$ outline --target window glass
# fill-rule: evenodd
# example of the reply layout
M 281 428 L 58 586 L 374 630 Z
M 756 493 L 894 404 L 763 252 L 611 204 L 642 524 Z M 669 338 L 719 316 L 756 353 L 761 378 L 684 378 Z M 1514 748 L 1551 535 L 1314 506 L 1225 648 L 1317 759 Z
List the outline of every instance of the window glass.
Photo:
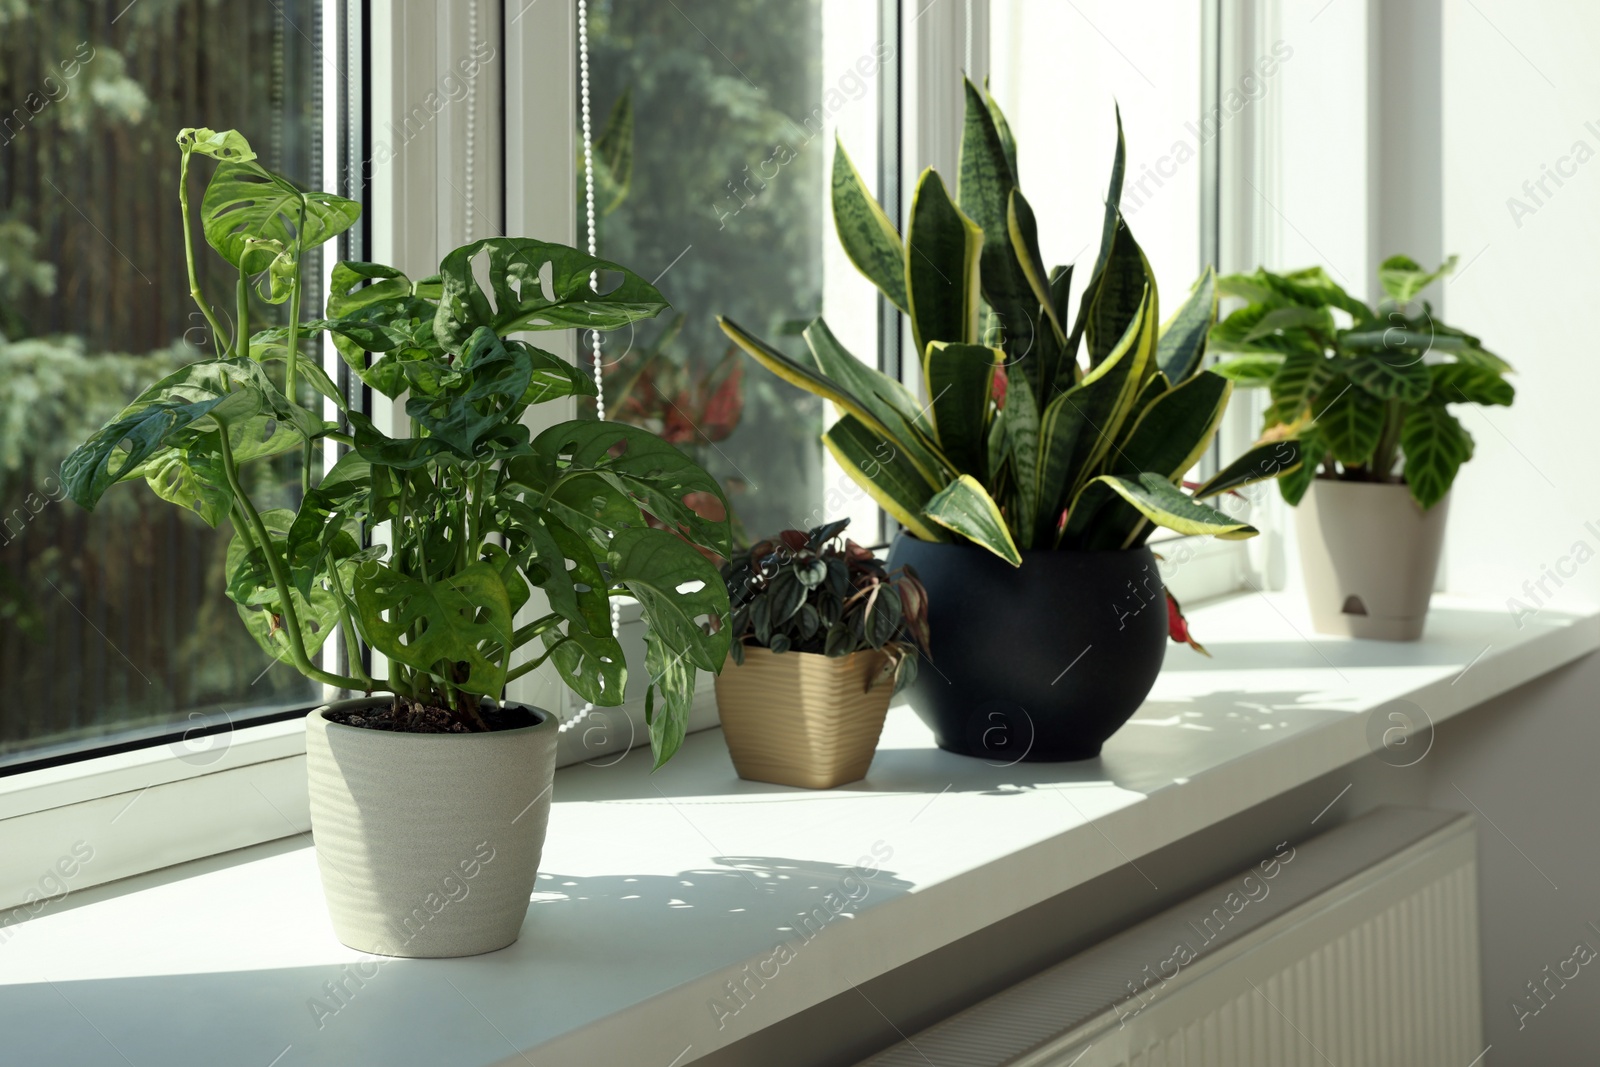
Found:
M 1042 249 L 1050 265 L 1077 262 L 1087 271 L 1097 253 L 1115 141 L 1115 108 L 1120 105 L 1127 150 L 1122 210 L 1154 270 L 1161 290 L 1163 317 L 1178 307 L 1201 268 L 1201 149 L 1217 134 L 1216 123 L 1201 123 L 1202 4 L 1163 4 L 1158 18 L 1144 5 L 1117 0 L 993 0 L 991 7 L 991 88 L 1016 134 L 1021 182 L 1037 215 Z
M 877 293 L 840 252 L 831 219 L 828 182 L 836 135 L 842 137 L 858 170 L 874 184 L 878 168 L 879 86 L 897 60 L 879 36 L 877 4 L 862 0 L 600 0 L 587 9 L 598 254 L 653 278 L 673 308 L 658 319 L 602 340 L 607 417 L 647 426 L 689 453 L 725 485 L 733 507 L 736 538 L 749 539 L 847 514 L 861 517 L 851 532 L 866 542 L 876 537 L 876 508 L 836 469 L 825 463 L 818 437 L 829 414 L 818 399 L 780 381 L 734 349 L 713 320 L 720 313 L 789 352 L 805 351 L 798 331 L 819 313 L 858 358 L 877 364 Z M 579 203 L 579 232 L 583 235 L 588 204 Z
M 176 132 L 186 125 L 241 129 L 269 168 L 321 187 L 320 0 L 217 4 L 208 0 L 54 0 L 44 3 L 0 3 L 0 677 L 0 768 L 79 746 L 187 725 L 191 714 L 229 718 L 256 708 L 302 704 L 317 694 L 290 667 L 270 661 L 247 633 L 220 582 L 228 536 L 134 484 L 114 488 L 91 515 L 64 498 L 58 470 L 67 453 L 149 384 L 185 363 L 215 354 L 203 317 L 189 298 L 178 205 Z M 292 507 L 298 502 L 299 458 L 249 466 L 261 506 Z M 201 282 L 225 324 L 232 319 L 234 280 L 194 227 Z M 210 167 L 193 166 L 190 203 L 199 205 Z M 256 299 L 251 322 L 268 326 L 282 311 Z M 307 293 L 306 307 L 319 307 L 321 293 Z

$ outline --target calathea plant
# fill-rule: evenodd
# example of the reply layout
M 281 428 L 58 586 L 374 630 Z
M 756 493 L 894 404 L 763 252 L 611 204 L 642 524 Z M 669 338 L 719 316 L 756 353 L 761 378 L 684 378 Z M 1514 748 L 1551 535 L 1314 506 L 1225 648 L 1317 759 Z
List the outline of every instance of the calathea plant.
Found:
M 714 479 L 647 430 L 613 423 L 570 421 L 531 436 L 522 418 L 532 405 L 594 391 L 584 373 L 514 335 L 543 330 L 611 330 L 657 314 L 667 306 L 656 289 L 628 270 L 561 245 L 507 237 L 476 241 L 446 255 L 438 275 L 414 281 L 389 266 L 346 261 L 334 269 L 324 318 L 299 321 L 306 254 L 347 229 L 360 213 L 354 202 L 307 189 L 262 167 L 241 134 L 183 130 L 180 194 L 192 294 L 211 325 L 219 354 L 185 366 L 152 386 L 68 458 L 63 475 L 71 496 L 90 509 L 115 482 L 144 478 L 155 492 L 215 525 L 230 520 L 235 534 L 227 556 L 227 593 L 262 648 L 316 682 L 442 709 L 464 730 L 485 730 L 480 702 L 501 700 L 507 684 L 546 662 L 584 699 L 613 706 L 623 700 L 627 668 L 608 615 L 612 596 L 635 596 L 647 621 L 647 716 L 658 765 L 679 747 L 697 668 L 718 671 L 728 650 L 726 590 L 716 568 L 697 549 L 728 555 L 728 523 L 704 519 L 684 502 L 689 494 L 709 494 L 726 504 Z M 218 161 L 198 215 L 207 243 L 238 270 L 237 321 L 227 337 L 195 275 L 186 177 L 195 155 Z M 392 438 L 368 416 L 353 410 L 302 342 L 326 332 L 355 373 L 377 392 L 404 404 L 411 435 Z M 258 508 L 247 490 L 246 466 L 299 450 L 306 484 L 298 510 Z M 267 301 L 288 303 L 288 324 L 251 333 L 252 289 Z M 317 652 L 337 629 L 348 647 L 349 676 L 317 664 Z M 342 455 L 319 481 L 312 478 L 319 443 L 342 446 Z M 387 677 L 366 674 L 362 644 L 384 654 Z M 327 401 L 338 407 L 340 423 L 322 417 Z M 603 293 L 594 278 L 616 280 Z
M 722 328 L 753 357 L 776 374 L 833 402 L 841 417 L 824 435 L 825 444 L 864 489 L 918 539 L 976 544 L 1019 566 L 1027 549 L 1128 549 L 1142 546 L 1157 527 L 1230 539 L 1250 537 L 1256 530 L 1202 500 L 1294 469 L 1300 454 L 1294 442 L 1261 443 L 1190 492 L 1181 479 L 1210 447 L 1233 385 L 1202 366 L 1215 313 L 1215 283 L 1209 270 L 1163 326 L 1154 276 L 1119 209 L 1125 162 L 1120 121 L 1100 249 L 1074 315 L 1071 309 L 1072 266 L 1044 267 L 1033 211 L 1017 184 L 1017 144 L 993 99 L 968 81 L 958 184 L 954 200 L 936 171 L 925 171 L 915 190 L 904 240 L 868 190 L 840 145 L 831 179 L 835 225 L 850 260 L 909 318 L 928 403 L 847 352 L 820 318 L 803 332 L 809 353 L 790 357 L 726 319 Z
M 776 653 L 797 652 L 839 657 L 866 650 L 882 651 L 899 690 L 915 678 L 917 650 L 927 651 L 927 595 L 916 575 L 903 567 L 892 573 L 867 549 L 852 540 L 839 541 L 850 520 L 844 519 L 805 531 L 787 530 L 736 554 L 722 567 L 731 602 L 731 656 L 742 665 L 745 644 L 768 648 Z
M 1439 322 L 1419 293 L 1455 267 L 1455 256 L 1431 272 L 1406 256 L 1392 256 L 1382 264 L 1378 278 L 1387 298 L 1374 309 L 1348 294 L 1319 266 L 1280 275 L 1264 270 L 1220 278 L 1218 292 L 1247 301 L 1211 330 L 1211 347 L 1233 355 L 1216 370 L 1234 381 L 1270 390 L 1264 426 L 1269 435 L 1297 439 L 1311 461 L 1279 482 L 1287 502 L 1297 505 L 1315 477 L 1378 483 L 1404 483 L 1419 506 L 1430 508 L 1446 496 L 1462 464 L 1473 456 L 1473 438 L 1447 407 L 1455 403 L 1510 405 L 1516 390 L 1504 377 L 1511 366 L 1485 348 L 1478 338 Z

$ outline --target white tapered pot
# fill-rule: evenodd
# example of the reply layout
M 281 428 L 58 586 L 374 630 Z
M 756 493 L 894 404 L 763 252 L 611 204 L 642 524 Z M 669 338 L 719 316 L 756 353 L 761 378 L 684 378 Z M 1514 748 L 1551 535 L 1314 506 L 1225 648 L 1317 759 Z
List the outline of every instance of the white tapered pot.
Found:
M 328 721 L 325 712 L 384 704 L 389 698 L 344 701 L 317 709 L 307 716 L 307 761 L 312 828 L 325 897 L 339 941 L 360 951 L 400 957 L 447 957 L 471 955 L 501 949 L 518 939 L 535 882 L 551 804 L 558 724 L 553 714 L 531 707 L 536 725 L 488 733 L 427 734 L 374 730 Z
M 1313 624 L 1317 632 L 1387 640 L 1416 640 L 1422 635 L 1439 562 L 1448 512 L 1448 495 L 1426 511 L 1413 500 L 1406 485 L 1352 482 L 1317 478 L 1297 508 L 1298 541 Z

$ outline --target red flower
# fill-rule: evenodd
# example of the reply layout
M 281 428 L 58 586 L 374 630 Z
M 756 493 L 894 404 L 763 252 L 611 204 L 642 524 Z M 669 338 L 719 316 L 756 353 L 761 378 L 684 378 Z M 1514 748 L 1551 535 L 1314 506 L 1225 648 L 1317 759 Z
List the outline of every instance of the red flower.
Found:
M 1210 658 L 1210 653 L 1192 635 L 1178 601 L 1168 590 L 1166 594 L 1168 611 L 1169 637 L 1176 643 L 1185 643 L 1195 650 Z
M 1008 390 L 1008 378 L 1004 367 L 995 367 L 991 391 L 991 396 L 999 410 L 1004 408 Z

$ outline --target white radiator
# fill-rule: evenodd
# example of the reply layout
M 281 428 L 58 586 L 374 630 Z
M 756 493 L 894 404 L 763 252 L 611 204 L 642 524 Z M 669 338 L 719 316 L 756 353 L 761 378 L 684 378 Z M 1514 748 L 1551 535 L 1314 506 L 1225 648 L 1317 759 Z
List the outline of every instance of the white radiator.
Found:
M 1262 864 L 902 1042 L 864 1062 L 864 1067 L 1322 1067 L 1482 1067 L 1475 831 L 1470 816 L 1389 807 L 1305 842 L 1288 842 Z

